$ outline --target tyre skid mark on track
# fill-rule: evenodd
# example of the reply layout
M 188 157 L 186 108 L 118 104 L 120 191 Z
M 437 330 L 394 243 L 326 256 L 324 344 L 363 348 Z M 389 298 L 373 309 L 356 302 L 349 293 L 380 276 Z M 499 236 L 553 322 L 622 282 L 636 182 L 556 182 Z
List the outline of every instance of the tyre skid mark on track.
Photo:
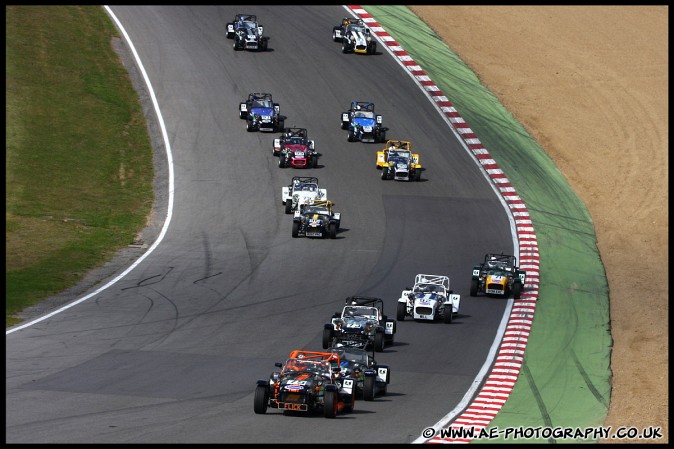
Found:
M 496 187 L 515 220 L 517 237 L 519 242 L 519 256 L 520 266 L 527 271 L 526 285 L 520 299 L 514 300 L 507 326 L 492 369 L 480 391 L 458 417 L 447 417 L 431 427 L 437 430 L 434 438 L 418 438 L 415 443 L 424 442 L 433 443 L 470 442 L 472 439 L 444 438 L 439 437 L 439 428 L 449 428 L 472 427 L 476 433 L 490 424 L 509 396 L 520 373 L 538 299 L 540 262 L 536 235 L 526 206 L 506 176 L 469 126 L 428 75 L 379 23 L 359 5 L 347 5 L 346 7 L 356 18 L 361 18 L 376 36 L 428 94 L 438 109 L 445 116 Z

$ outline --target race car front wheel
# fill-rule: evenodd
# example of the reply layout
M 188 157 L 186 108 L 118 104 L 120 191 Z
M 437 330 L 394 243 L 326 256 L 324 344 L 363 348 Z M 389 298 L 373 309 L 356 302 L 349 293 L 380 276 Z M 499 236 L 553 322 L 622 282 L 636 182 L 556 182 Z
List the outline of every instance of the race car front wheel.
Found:
M 478 280 L 476 279 L 472 279 L 471 281 L 470 292 L 470 296 L 473 297 L 477 296 L 478 290 Z
M 514 299 L 520 299 L 521 295 L 522 284 L 520 283 L 515 283 L 513 286 L 513 291 Z
M 404 303 L 398 302 L 397 305 L 397 313 L 396 317 L 398 321 L 404 321 L 406 313 L 406 304 Z
M 383 352 L 384 348 L 385 339 L 384 334 L 383 332 L 377 332 L 375 335 L 374 343 L 376 352 Z
M 254 398 L 254 412 L 257 414 L 265 414 L 267 409 L 269 398 L 269 390 L 266 386 L 258 385 L 256 387 Z
M 373 401 L 375 397 L 376 376 L 366 376 L 364 380 L 363 393 L 363 399 L 366 401 Z
M 449 325 L 452 321 L 453 310 L 453 306 L 451 305 L 446 305 L 444 308 L 444 323 Z
M 338 408 L 338 391 L 325 391 L 324 400 L 324 416 L 327 418 L 335 418 L 337 414 Z
M 292 231 L 292 236 L 293 238 L 297 238 L 299 234 L 299 222 L 293 222 Z
M 330 329 L 324 328 L 322 338 L 322 343 L 323 349 L 327 349 L 330 347 L 332 338 L 332 332 Z

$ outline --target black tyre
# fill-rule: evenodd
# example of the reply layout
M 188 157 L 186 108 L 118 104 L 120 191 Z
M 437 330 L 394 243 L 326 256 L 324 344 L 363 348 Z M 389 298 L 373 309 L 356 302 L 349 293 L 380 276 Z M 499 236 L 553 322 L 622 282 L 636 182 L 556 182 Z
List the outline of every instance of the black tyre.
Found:
M 416 170 L 415 173 L 415 181 L 417 182 L 421 181 L 421 172 L 420 170 Z
M 241 47 L 239 46 L 237 41 L 235 40 L 233 44 L 233 48 L 236 52 L 237 51 L 241 50 Z
M 349 397 L 344 399 L 344 411 L 347 413 L 352 413 L 355 405 L 355 387 L 354 389 Z
M 287 200 L 285 206 L 285 213 L 287 214 L 291 214 L 292 212 L 292 200 Z
M 322 341 L 322 345 L 323 349 L 328 349 L 331 345 L 332 339 L 332 335 L 333 333 L 331 329 L 324 328 L 323 330 Z
M 324 416 L 327 418 L 335 418 L 337 414 L 338 408 L 338 391 L 325 391 L 324 400 Z
M 376 377 L 374 376 L 366 376 L 364 380 L 363 393 L 363 399 L 366 401 L 373 401 L 375 397 Z
M 255 392 L 254 399 L 254 412 L 257 414 L 265 414 L 267 409 L 269 398 L 269 388 L 261 385 L 257 385 Z
M 311 167 L 314 168 L 316 168 L 318 164 L 318 157 L 316 156 L 315 155 L 312 159 Z
M 513 293 L 514 299 L 520 299 L 521 295 L 522 285 L 521 283 L 515 283 L 513 286 Z
M 385 340 L 385 336 L 384 332 L 377 332 L 375 335 L 374 344 L 376 353 L 377 352 L 383 352 L 384 348 Z
M 449 324 L 452 322 L 453 314 L 453 307 L 450 303 L 444 307 L 444 320 L 443 320 L 445 324 Z
M 299 234 L 299 222 L 293 222 L 292 231 L 292 236 L 293 238 L 297 238 Z
M 284 130 L 284 121 L 280 120 L 282 121 L 279 121 L 277 127 L 276 132 L 283 132 Z
M 345 130 L 348 129 L 348 122 L 346 122 L 342 121 L 341 124 L 341 129 Z
M 283 153 L 279 154 L 278 165 L 280 168 L 285 168 L 286 166 L 286 155 Z
M 476 279 L 472 279 L 471 281 L 470 292 L 470 296 L 473 297 L 477 296 L 478 290 L 478 280 Z
M 347 53 L 349 52 L 348 46 L 343 42 L 342 45 L 342 52 L 346 54 Z
M 264 51 L 268 51 L 267 50 L 268 41 L 266 39 L 261 41 L 259 49 L 264 52 Z
M 329 236 L 331 239 L 335 239 L 337 234 L 337 227 L 336 223 L 331 223 L 329 226 Z
M 381 172 L 381 179 L 383 180 L 387 180 L 389 177 L 389 167 L 382 167 Z
M 355 133 L 353 129 L 349 129 L 349 130 L 347 138 L 348 141 L 351 142 L 355 141 Z
M 255 128 L 252 121 L 251 120 L 247 120 L 246 129 L 248 132 L 252 132 L 256 129 Z
M 397 313 L 396 317 L 398 321 L 404 321 L 406 314 L 406 304 L 398 301 L 397 306 Z

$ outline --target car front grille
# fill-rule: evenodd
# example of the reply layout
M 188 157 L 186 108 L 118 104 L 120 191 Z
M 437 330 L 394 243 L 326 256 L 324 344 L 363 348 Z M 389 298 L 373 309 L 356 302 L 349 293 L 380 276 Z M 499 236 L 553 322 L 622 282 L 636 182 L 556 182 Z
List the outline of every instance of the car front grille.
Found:
M 415 311 L 417 315 L 432 315 L 433 311 L 434 310 L 430 307 L 424 306 L 419 306 L 415 308 Z

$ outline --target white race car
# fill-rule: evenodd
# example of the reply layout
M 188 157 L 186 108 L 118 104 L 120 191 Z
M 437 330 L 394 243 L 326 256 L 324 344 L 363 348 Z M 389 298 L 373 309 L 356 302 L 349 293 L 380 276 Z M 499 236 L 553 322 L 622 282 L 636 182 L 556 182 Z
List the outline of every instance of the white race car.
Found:
M 415 284 L 411 290 L 408 286 L 402 293 L 397 304 L 397 321 L 403 321 L 406 316 L 410 316 L 415 320 L 428 320 L 432 321 L 438 319 L 442 316 L 444 323 L 451 323 L 453 316 L 458 313 L 460 304 L 460 294 L 454 294 L 450 287 L 450 281 L 447 276 L 423 274 L 417 274 L 415 278 Z
M 290 214 L 299 209 L 299 205 L 311 203 L 314 200 L 327 200 L 327 190 L 319 188 L 318 182 L 318 178 L 314 177 L 301 177 L 297 176 L 292 178 L 290 185 L 282 187 L 282 203 L 285 207 L 285 213 Z

